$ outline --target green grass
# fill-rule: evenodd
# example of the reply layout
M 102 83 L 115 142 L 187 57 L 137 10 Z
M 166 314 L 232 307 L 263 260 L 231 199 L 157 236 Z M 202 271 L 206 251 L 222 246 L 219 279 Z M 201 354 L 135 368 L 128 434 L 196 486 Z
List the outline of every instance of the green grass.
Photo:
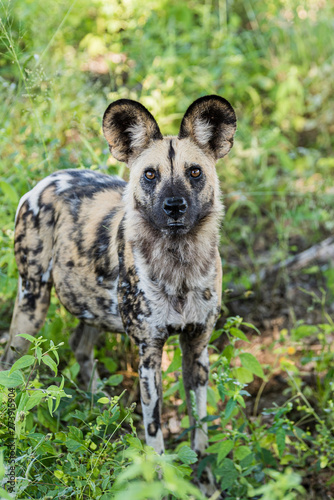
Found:
M 109 102 L 122 97 L 139 100 L 154 114 L 164 134 L 176 134 L 186 107 L 200 95 L 214 93 L 226 97 L 236 109 L 239 123 L 235 144 L 229 156 L 217 165 L 227 213 L 220 237 L 225 289 L 241 284 L 249 290 L 251 275 L 334 234 L 333 184 L 334 176 L 333 6 L 319 0 L 294 1 L 153 1 L 79 0 L 54 2 L 1 0 L 0 69 L 1 162 L 0 178 L 0 331 L 8 330 L 15 296 L 17 274 L 13 250 L 14 215 L 19 198 L 43 177 L 61 168 L 94 168 L 127 177 L 127 168 L 111 159 L 101 131 L 101 117 Z M 247 360 L 247 343 L 235 344 L 240 325 L 222 322 L 231 345 L 220 353 L 211 348 L 212 377 L 209 395 L 210 443 L 220 450 L 231 448 L 227 454 L 211 451 L 208 458 L 216 478 L 231 498 L 274 498 L 306 498 L 300 484 L 308 491 L 306 472 L 319 477 L 323 488 L 329 491 L 333 465 L 333 324 L 329 313 L 334 291 L 332 266 L 315 264 L 302 272 L 303 279 L 284 269 L 268 289 L 273 297 L 296 283 L 307 291 L 309 299 L 304 308 L 287 299 L 288 319 L 279 332 L 279 339 L 268 348 L 277 364 L 261 363 L 265 378 L 255 401 L 260 409 L 263 389 L 279 372 L 286 377 L 285 402 L 263 414 L 262 408 L 253 419 L 242 403 L 251 400 L 239 391 L 246 391 L 254 373 L 239 362 Z M 136 378 L 109 387 L 114 397 L 129 388 L 115 407 L 120 409 L 115 422 L 108 423 L 113 411 L 106 416 L 106 425 L 121 425 L 110 442 L 97 430 L 97 399 L 76 389 L 76 364 L 66 342 L 74 321 L 54 297 L 42 335 L 58 344 L 61 330 L 65 344 L 59 348 L 60 372 L 66 376 L 65 390 L 73 399 L 63 399 L 52 417 L 44 400 L 26 413 L 25 424 L 19 428 L 20 473 L 24 476 L 33 449 L 39 451 L 26 479 L 21 481 L 19 498 L 62 498 L 56 486 L 73 483 L 72 498 L 103 498 L 103 491 L 120 497 L 130 484 L 127 498 L 138 493 L 139 484 L 150 483 L 150 490 L 143 489 L 143 498 L 159 498 L 175 487 L 191 489 L 189 464 L 177 458 L 179 444 L 170 443 L 171 462 L 163 463 L 137 442 L 126 410 L 138 396 Z M 115 376 L 127 372 L 129 361 L 136 363 L 136 354 L 126 337 L 107 335 L 107 343 L 95 352 L 106 371 Z M 184 414 L 182 379 L 171 372 L 164 375 L 167 409 L 176 404 L 180 420 Z M 85 443 L 94 433 L 96 446 L 106 446 L 107 453 L 99 456 L 95 450 L 69 450 L 67 425 L 79 427 Z M 37 370 L 35 379 L 46 387 L 54 384 L 49 372 Z M 112 471 L 106 485 L 90 459 L 91 453 L 98 461 L 99 469 Z M 164 483 L 145 469 L 145 460 L 164 472 Z M 227 296 L 223 314 L 230 317 L 233 307 Z M 78 424 L 74 412 L 85 411 L 85 423 Z M 312 369 L 316 385 L 309 384 L 304 375 Z M 176 342 L 173 338 L 167 350 L 173 359 Z M 130 411 L 137 428 L 140 424 L 140 414 Z M 19 388 L 17 403 L 22 405 L 24 389 Z M 178 372 L 180 361 L 176 353 L 173 368 Z M 255 305 L 258 316 L 262 315 L 261 303 Z M 256 324 L 263 327 L 262 317 L 257 317 Z M 252 290 L 257 297 L 261 283 Z

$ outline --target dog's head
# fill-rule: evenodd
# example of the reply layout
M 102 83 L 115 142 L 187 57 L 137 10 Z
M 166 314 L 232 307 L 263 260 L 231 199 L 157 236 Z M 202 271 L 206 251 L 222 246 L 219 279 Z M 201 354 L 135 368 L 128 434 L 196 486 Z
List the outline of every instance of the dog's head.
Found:
M 130 176 L 127 201 L 136 212 L 153 227 L 165 234 L 175 236 L 188 233 L 213 214 L 217 217 L 221 209 L 219 186 L 215 168 L 216 161 L 227 154 L 233 145 L 233 138 L 236 128 L 236 117 L 232 106 L 224 99 L 218 96 L 205 96 L 195 101 L 188 109 L 183 118 L 178 137 L 163 137 L 155 120 L 146 108 L 137 102 L 123 99 L 110 104 L 103 117 L 103 130 L 113 156 L 120 161 L 126 162 L 130 169 Z

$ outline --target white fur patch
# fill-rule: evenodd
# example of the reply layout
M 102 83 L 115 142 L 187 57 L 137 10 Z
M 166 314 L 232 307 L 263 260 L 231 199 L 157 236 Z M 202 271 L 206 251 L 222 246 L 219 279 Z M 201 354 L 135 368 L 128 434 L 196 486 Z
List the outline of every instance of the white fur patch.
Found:
M 146 144 L 147 140 L 146 129 L 142 124 L 138 123 L 133 125 L 129 127 L 126 131 L 130 133 L 131 141 L 131 146 L 135 148 L 144 148 Z
M 207 384 L 203 385 L 199 385 L 195 390 L 196 404 L 197 410 L 200 420 L 207 415 Z M 195 432 L 194 443 L 195 450 L 199 451 L 204 452 L 208 442 L 207 431 L 207 423 L 202 423 L 202 428 L 196 428 Z M 198 360 L 203 366 L 209 366 L 209 361 L 207 348 L 204 348 Z
M 108 312 L 113 315 L 115 316 L 119 315 L 118 305 L 117 292 L 117 287 L 115 292 L 115 289 L 109 289 L 108 292 L 112 301 L 112 303 L 110 307 Z
M 47 270 L 42 274 L 41 281 L 45 283 L 48 282 L 48 281 L 50 277 L 53 264 L 53 258 L 51 258 L 49 262 L 49 264 Z
M 200 145 L 204 146 L 207 145 L 212 136 L 212 130 L 213 126 L 208 122 L 207 122 L 200 118 L 197 118 L 194 123 L 194 132 L 196 139 Z
M 90 311 L 86 310 L 81 314 L 77 316 L 83 319 L 93 319 L 94 317 L 94 316 Z
M 65 173 L 61 173 L 57 179 L 57 183 L 56 192 L 57 194 L 61 193 L 66 190 L 72 187 L 73 185 L 73 177 L 70 175 Z M 69 182 L 72 181 L 72 184 Z
M 149 404 L 145 404 L 142 399 L 142 408 L 144 421 L 145 433 L 146 441 L 147 445 L 152 446 L 156 452 L 160 454 L 164 452 L 164 446 L 163 437 L 161 429 L 162 428 L 158 429 L 156 436 L 150 436 L 148 432 L 148 428 L 151 423 L 154 422 L 153 414 L 159 397 L 157 389 L 155 383 L 155 370 L 141 366 L 140 369 L 140 378 L 146 382 L 147 386 L 147 391 L 150 397 L 150 401 Z
M 57 172 L 43 179 L 31 190 L 21 197 L 16 213 L 15 220 L 15 224 L 16 222 L 18 214 L 24 202 L 28 200 L 29 205 L 29 209 L 32 210 L 35 216 L 39 213 L 40 207 L 39 200 L 42 193 L 48 186 L 56 180 L 57 182 L 57 188 L 56 192 L 59 193 L 69 188 L 70 184 L 67 182 L 73 178 L 65 172 Z
M 21 198 L 16 212 L 15 221 L 16 222 L 17 217 L 21 207 L 27 199 L 29 202 L 29 209 L 33 211 L 34 215 L 38 214 L 40 208 L 39 203 L 39 198 L 44 189 L 54 180 L 54 177 L 50 176 L 42 180 L 31 190 L 27 193 Z
M 22 300 L 27 293 L 27 292 L 23 286 L 23 281 L 21 276 L 19 275 L 18 292 L 18 301 L 20 304 Z

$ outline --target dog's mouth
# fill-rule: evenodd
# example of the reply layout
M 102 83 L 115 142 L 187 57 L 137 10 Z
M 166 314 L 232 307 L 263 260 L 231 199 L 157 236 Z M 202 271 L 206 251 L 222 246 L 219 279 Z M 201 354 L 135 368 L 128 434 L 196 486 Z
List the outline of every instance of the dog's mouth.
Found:
M 185 216 L 183 215 L 177 218 L 172 217 L 168 217 L 166 221 L 166 224 L 168 228 L 176 228 L 174 229 L 180 228 L 184 228 L 186 227 L 185 220 Z
M 167 221 L 166 229 L 163 230 L 164 233 L 171 235 L 179 235 L 186 234 L 189 230 L 188 226 L 183 222 L 181 221 L 180 221 L 171 220 Z
M 187 227 L 184 220 L 184 217 L 181 218 L 177 220 L 176 220 L 172 218 L 168 218 L 167 223 L 167 227 L 169 232 L 171 231 L 174 233 L 178 233 L 182 232 L 183 233 L 187 231 Z
M 174 222 L 168 222 L 167 225 L 169 228 L 177 229 L 178 228 L 185 228 L 185 224 L 182 222 L 172 221 Z

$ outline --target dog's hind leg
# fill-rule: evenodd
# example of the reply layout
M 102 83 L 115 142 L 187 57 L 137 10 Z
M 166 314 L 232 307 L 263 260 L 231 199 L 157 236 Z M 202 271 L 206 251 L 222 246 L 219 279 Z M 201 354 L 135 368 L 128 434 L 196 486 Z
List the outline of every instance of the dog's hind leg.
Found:
M 50 294 L 52 285 L 49 281 L 23 280 L 20 276 L 18 285 L 18 289 L 10 330 L 9 339 L 1 360 L 1 369 L 9 369 L 18 356 L 24 354 L 29 347 L 29 342 L 17 334 L 28 334 L 35 336 L 44 323 L 50 301 Z
M 2 369 L 8 369 L 17 356 L 14 350 L 23 355 L 29 346 L 29 342 L 21 337 L 16 336 L 20 334 L 29 334 L 34 336 L 42 326 L 45 320 L 50 301 L 50 294 L 52 286 L 53 248 L 54 210 L 47 188 L 41 193 L 33 190 L 22 198 L 17 215 L 15 231 L 15 256 L 19 273 L 18 290 L 10 330 L 10 337 L 2 358 Z
M 99 331 L 97 328 L 88 325 L 83 322 L 80 322 L 69 339 L 69 344 L 75 355 L 76 359 L 80 366 L 80 371 L 79 375 L 86 389 L 90 389 L 94 393 L 97 389 L 98 374 L 94 358 L 94 346 L 98 339 L 99 335 Z

